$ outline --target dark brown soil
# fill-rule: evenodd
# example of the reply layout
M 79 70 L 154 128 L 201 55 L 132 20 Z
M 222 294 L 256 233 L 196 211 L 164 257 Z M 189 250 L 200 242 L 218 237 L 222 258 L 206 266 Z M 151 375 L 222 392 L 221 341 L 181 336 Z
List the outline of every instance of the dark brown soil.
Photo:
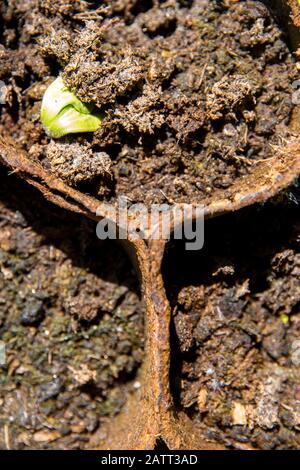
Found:
M 272 146 L 288 136 L 287 126 L 292 110 L 291 85 L 298 75 L 283 27 L 278 26 L 267 1 L 170 0 L 166 1 L 151 0 L 105 1 L 100 8 L 98 2 L 68 1 L 13 0 L 1 3 L 0 62 L 0 78 L 9 85 L 9 99 L 1 114 L 0 131 L 13 136 L 20 147 L 29 151 L 33 158 L 42 160 L 47 167 L 70 184 L 109 200 L 119 195 L 126 196 L 134 202 L 179 202 L 200 201 L 216 189 L 229 187 L 236 178 L 252 171 L 257 161 L 271 156 Z M 82 100 L 97 105 L 106 115 L 102 128 L 93 135 L 75 135 L 60 140 L 54 162 L 48 147 L 49 142 L 39 122 L 40 101 L 47 85 L 59 73 Z M 64 145 L 69 156 L 78 152 L 78 145 L 82 145 L 86 156 L 79 178 L 74 178 L 74 169 L 69 157 L 64 159 Z M 99 152 L 111 162 L 111 169 L 104 174 L 102 165 L 97 164 Z
M 131 390 L 140 386 L 134 377 L 143 357 L 143 310 L 140 304 L 135 276 L 128 260 L 120 248 L 107 242 L 103 244 L 96 239 L 94 224 L 45 203 L 40 195 L 1 171 L 0 210 L 0 338 L 6 345 L 7 365 L 0 368 L 0 449 L 24 449 L 75 449 L 88 447 L 93 434 L 108 420 L 119 411 Z
M 291 100 L 293 82 L 299 75 L 280 16 L 273 16 L 272 1 L 196 0 L 106 0 L 102 2 L 75 0 L 9 0 L 0 3 L 0 78 L 8 87 L 7 103 L 0 107 L 0 136 L 13 138 L 16 144 L 64 181 L 103 200 L 114 201 L 117 196 L 126 196 L 133 202 L 199 202 L 219 188 L 228 188 L 235 179 L 252 171 L 258 161 L 272 156 L 272 147 L 291 137 L 287 128 L 293 108 Z M 134 377 L 143 357 L 143 312 L 134 274 L 118 246 L 96 241 L 94 224 L 46 204 L 39 195 L 3 172 L 1 176 L 0 207 L 0 337 L 7 345 L 7 366 L 0 368 L 0 448 L 87 448 L 94 432 L 119 411 L 133 387 L 139 386 Z M 271 203 L 207 222 L 204 249 L 198 254 L 184 252 L 181 243 L 170 243 L 164 264 L 164 275 L 173 313 L 173 343 L 172 388 L 177 403 L 209 439 L 235 448 L 300 449 L 300 339 L 300 262 L 299 189 L 294 188 Z M 84 102 L 94 103 L 105 115 L 102 128 L 92 135 L 73 135 L 51 143 L 40 124 L 40 105 L 45 89 L 59 74 Z
M 178 403 L 202 430 L 207 437 L 235 448 L 246 449 L 250 446 L 266 450 L 275 449 L 300 449 L 300 282 L 300 258 L 299 189 L 294 188 L 291 192 L 285 193 L 280 201 L 242 211 L 206 223 L 204 249 L 197 255 L 193 252 L 185 252 L 181 243 L 170 245 L 165 261 L 164 276 L 168 286 L 167 291 L 173 306 L 173 389 Z

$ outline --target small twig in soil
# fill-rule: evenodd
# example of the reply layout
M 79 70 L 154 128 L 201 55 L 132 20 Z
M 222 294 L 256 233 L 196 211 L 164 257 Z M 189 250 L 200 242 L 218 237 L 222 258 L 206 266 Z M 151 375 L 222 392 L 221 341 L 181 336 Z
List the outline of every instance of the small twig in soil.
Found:
M 4 427 L 4 437 L 5 445 L 7 450 L 11 450 L 10 443 L 9 432 L 9 428 L 8 424 L 5 424 Z

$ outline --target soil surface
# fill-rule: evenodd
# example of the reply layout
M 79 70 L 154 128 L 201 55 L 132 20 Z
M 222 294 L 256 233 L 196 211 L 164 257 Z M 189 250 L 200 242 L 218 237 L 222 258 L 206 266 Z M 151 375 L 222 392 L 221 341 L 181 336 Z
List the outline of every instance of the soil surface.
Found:
M 234 448 L 246 449 L 252 447 L 266 450 L 277 449 L 300 449 L 300 256 L 299 189 L 295 188 L 290 192 L 284 193 L 279 201 L 245 210 L 207 222 L 205 228 L 205 245 L 201 253 L 186 252 L 182 244 L 171 244 L 165 259 L 164 274 L 173 312 L 173 365 L 172 369 L 173 391 L 178 403 L 209 438 Z
M 287 126 L 293 106 L 291 101 L 292 85 L 298 74 L 293 56 L 289 49 L 285 32 L 278 24 L 268 1 L 170 0 L 119 0 L 99 2 L 76 0 L 13 0 L 1 2 L 0 10 L 0 77 L 8 86 L 7 104 L 1 109 L 0 134 L 8 134 L 35 159 L 41 160 L 48 169 L 71 185 L 105 200 L 113 200 L 119 195 L 126 196 L 134 202 L 181 202 L 200 201 L 218 188 L 228 188 L 236 178 L 252 171 L 257 161 L 272 156 L 272 146 L 288 136 Z M 105 116 L 101 129 L 92 135 L 86 134 L 69 136 L 50 145 L 39 119 L 41 100 L 46 88 L 59 73 L 79 98 L 98 107 Z
M 118 196 L 126 196 L 133 202 L 200 202 L 217 189 L 230 187 L 235 179 L 252 171 L 260 160 L 271 157 L 273 147 L 292 137 L 287 128 L 293 110 L 292 85 L 299 73 L 280 18 L 272 9 L 272 1 L 198 0 L 106 0 L 102 2 L 77 0 L 9 0 L 0 3 L 0 78 L 7 86 L 6 104 L 0 106 L 0 136 L 14 139 L 16 145 L 66 183 L 101 199 L 114 202 Z M 132 389 L 140 386 L 135 376 L 143 357 L 143 310 L 131 265 L 117 245 L 96 241 L 94 224 L 47 204 L 38 193 L 0 170 L 0 339 L 6 343 L 6 365 L 0 368 L 0 449 L 88 448 L 91 436 L 118 412 Z M 272 202 L 213 220 L 206 223 L 205 246 L 199 254 L 184 252 L 182 243 L 169 244 L 164 264 L 164 275 L 173 313 L 172 333 L 173 341 L 172 389 L 177 403 L 210 440 L 235 448 L 300 449 L 300 311 L 300 261 L 299 188 L 294 187 Z M 59 74 L 82 101 L 94 104 L 105 117 L 101 128 L 93 134 L 72 135 L 55 141 L 47 137 L 40 122 L 41 101 L 46 88 Z
M 120 410 L 130 392 L 140 384 L 134 378 L 143 357 L 143 309 L 140 303 L 135 276 L 124 252 L 117 246 L 98 241 L 95 234 L 95 224 L 58 209 L 44 201 L 40 195 L 12 176 L 5 175 L 2 169 L 0 177 L 1 182 L 0 199 L 0 340 L 6 344 L 6 365 L 0 366 L 0 449 L 77 449 L 89 447 L 89 442 L 93 435 L 108 420 Z

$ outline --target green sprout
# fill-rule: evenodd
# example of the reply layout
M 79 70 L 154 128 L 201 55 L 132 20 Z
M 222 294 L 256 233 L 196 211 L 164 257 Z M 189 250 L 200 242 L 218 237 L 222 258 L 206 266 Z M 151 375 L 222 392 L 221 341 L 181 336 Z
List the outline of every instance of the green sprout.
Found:
M 47 134 L 53 138 L 59 138 L 67 134 L 73 133 L 90 132 L 96 131 L 101 125 L 103 117 L 98 114 L 92 113 L 93 109 L 93 105 L 87 105 L 81 102 L 70 90 L 63 82 L 62 78 L 58 77 L 47 89 L 43 98 L 41 110 L 41 120 Z

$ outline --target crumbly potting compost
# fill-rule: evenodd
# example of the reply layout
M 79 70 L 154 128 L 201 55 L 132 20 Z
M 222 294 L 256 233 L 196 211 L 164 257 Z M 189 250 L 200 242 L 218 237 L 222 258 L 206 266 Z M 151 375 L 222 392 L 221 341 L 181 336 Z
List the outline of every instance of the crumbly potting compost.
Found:
M 139 385 L 134 379 L 143 356 L 143 310 L 140 304 L 136 279 L 127 259 L 115 246 L 103 246 L 94 235 L 94 224 L 44 203 L 40 195 L 1 171 L 0 217 L 0 338 L 6 345 L 6 364 L 0 366 L 0 449 L 77 449 L 89 447 L 92 435 L 120 410 L 130 392 Z
M 274 148 L 294 138 L 288 127 L 292 116 L 296 130 L 292 93 L 298 73 L 280 8 L 273 11 L 274 1 L 197 0 L 118 0 L 114 1 L 12 0 L 0 4 L 0 80 L 6 84 L 5 102 L 0 111 L 1 161 L 42 191 L 45 197 L 82 215 L 74 216 L 51 206 L 9 174 L 1 174 L 0 211 L 0 338 L 6 344 L 7 364 L 0 369 L 0 448 L 87 448 L 92 445 L 109 445 L 107 430 L 114 422 L 117 445 L 156 446 L 188 446 L 191 433 L 196 447 L 217 446 L 268 449 L 300 448 L 299 387 L 299 193 L 295 185 L 266 205 L 249 208 L 207 222 L 204 251 L 182 255 L 180 243 L 169 244 L 162 271 L 173 314 L 170 379 L 176 412 L 169 394 L 168 305 L 158 269 L 163 244 L 139 243 L 130 245 L 137 256 L 147 307 L 147 352 L 144 369 L 151 377 L 135 376 L 143 357 L 143 312 L 133 272 L 117 247 L 96 241 L 94 224 L 83 220 L 83 214 L 93 217 L 97 199 L 114 203 L 119 195 L 133 202 L 207 202 L 211 216 L 268 198 L 284 185 L 287 161 L 294 162 L 292 175 L 296 176 L 297 142 L 286 159 Z M 59 75 L 82 102 L 89 104 L 104 118 L 100 129 L 93 133 L 74 134 L 50 140 L 40 122 L 41 101 L 46 89 Z M 132 390 L 140 388 L 131 418 L 127 413 L 130 406 L 114 420 Z M 269 162 L 265 180 L 257 169 L 265 158 Z M 138 410 L 140 423 L 131 426 Z M 279 165 L 273 167 L 271 159 L 279 157 Z M 250 173 L 254 178 L 237 179 Z M 119 438 L 125 428 L 126 440 Z
M 280 144 L 288 134 L 287 128 L 292 110 L 292 83 L 297 77 L 295 62 L 289 48 L 284 30 L 278 25 L 268 2 L 252 1 L 211 1 L 205 0 L 183 1 L 111 1 L 107 2 L 16 0 L 1 3 L 0 78 L 8 84 L 7 106 L 1 112 L 1 134 L 8 134 L 35 159 L 42 161 L 46 168 L 69 184 L 105 199 L 112 200 L 119 195 L 126 196 L 134 202 L 179 202 L 200 201 L 219 188 L 228 188 L 237 177 L 251 172 L 259 160 L 272 156 L 272 145 Z M 40 123 L 39 113 L 42 96 L 48 86 L 58 74 L 62 74 L 64 81 L 83 102 L 94 104 L 106 116 L 100 129 L 93 134 L 72 135 L 50 144 Z M 81 145 L 86 160 L 76 158 Z M 103 168 L 103 158 L 111 163 Z
M 278 449 L 300 449 L 300 443 L 300 342 L 299 338 L 300 326 L 300 252 L 299 193 L 295 189 L 283 196 L 282 200 L 259 209 L 255 207 L 207 222 L 205 248 L 197 255 L 184 252 L 178 241 L 170 248 L 165 260 L 164 275 L 168 286 L 167 291 L 173 308 L 173 354 L 174 362 L 172 370 L 173 391 L 177 402 L 209 438 L 235 448 L 245 449 L 252 447 L 265 450 Z

